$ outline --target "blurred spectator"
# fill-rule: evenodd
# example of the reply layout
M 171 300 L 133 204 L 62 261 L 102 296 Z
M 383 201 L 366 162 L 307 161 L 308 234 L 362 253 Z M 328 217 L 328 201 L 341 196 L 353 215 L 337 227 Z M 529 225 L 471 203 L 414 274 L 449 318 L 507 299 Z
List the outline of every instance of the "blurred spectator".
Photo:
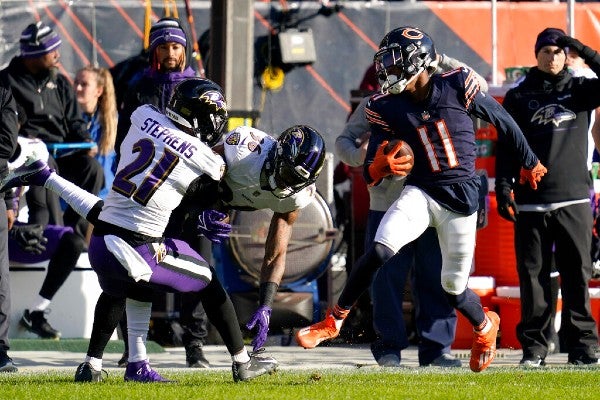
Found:
M 25 329 L 45 339 L 57 339 L 61 338 L 61 333 L 50 325 L 46 317 L 50 310 L 49 307 L 53 298 L 76 266 L 80 256 L 85 248 L 84 238 L 78 234 L 74 233 L 73 228 L 59 225 L 25 224 L 17 222 L 9 232 L 8 248 L 10 261 L 27 264 L 48 261 L 47 271 L 37 296 L 32 299 L 29 307 L 25 309 L 19 323 Z M 41 140 L 18 137 L 18 151 L 9 164 L 11 168 L 15 168 L 25 163 L 28 157 L 48 159 L 49 155 L 45 145 Z M 12 204 L 14 211 L 18 214 L 18 200 Z
M 11 306 L 10 302 L 9 265 L 7 244 L 8 240 L 8 230 L 11 229 L 15 218 L 11 206 L 12 190 L 10 195 L 5 197 L 5 192 L 0 192 L 0 238 L 0 372 L 16 372 L 17 368 L 8 354 L 9 346 L 8 334 L 9 328 Z M 4 177 L 7 172 L 7 162 L 16 149 L 18 127 L 16 103 L 9 88 L 0 85 L 0 177 Z
M 114 149 L 117 129 L 117 111 L 114 88 L 111 74 L 106 68 L 87 66 L 78 71 L 74 82 L 77 101 L 83 112 L 83 118 L 87 123 L 87 127 L 92 139 L 98 145 L 90 151 L 90 155 L 95 157 L 103 167 L 104 173 L 104 184 L 98 196 L 104 199 L 112 185 L 116 168 L 116 154 Z
M 60 57 L 59 48 L 62 39 L 50 28 L 41 21 L 28 25 L 21 35 L 20 44 L 21 54 L 13 58 L 6 69 L 0 71 L 0 85 L 11 87 L 22 121 L 18 135 L 30 138 L 39 138 L 47 144 L 78 142 L 91 142 L 92 138 L 88 132 L 75 98 L 73 89 L 66 77 L 58 73 L 57 66 Z M 76 151 L 56 159 L 51 158 L 49 163 L 52 168 L 60 169 L 61 175 L 89 192 L 98 194 L 103 182 L 103 171 L 98 162 L 85 151 Z M 30 212 L 30 223 L 46 225 L 50 222 L 61 223 L 60 218 L 54 211 L 51 219 L 52 204 L 48 204 L 46 189 L 39 187 L 32 188 L 27 193 L 27 202 Z M 64 214 L 65 224 L 74 228 L 77 233 L 85 238 L 88 223 L 68 206 Z
M 599 361 L 594 352 L 598 344 L 596 323 L 591 315 L 588 285 L 592 271 L 590 253 L 592 230 L 592 215 L 590 205 L 591 178 L 587 165 L 587 149 L 589 112 L 600 105 L 600 80 L 574 77 L 567 71 L 564 47 L 575 48 L 594 72 L 600 73 L 600 57 L 597 52 L 556 28 L 547 28 L 538 35 L 534 47 L 537 66 L 530 69 L 522 83 L 506 93 L 503 105 L 521 128 L 530 146 L 548 168 L 548 172 L 535 191 L 526 185 L 515 184 L 522 178 L 523 171 L 515 163 L 514 151 L 507 149 L 503 140 L 498 141 L 496 165 L 496 191 L 499 215 L 514 223 L 517 266 L 520 287 L 521 319 L 517 327 L 517 335 L 523 350 L 522 366 L 529 367 L 543 367 L 550 347 L 546 332 L 552 316 L 551 269 L 554 257 L 559 274 L 563 306 L 561 318 L 561 351 L 568 352 L 568 363 L 575 365 L 596 365 Z
M 196 76 L 196 72 L 189 65 L 191 58 L 191 51 L 188 52 L 187 33 L 178 19 L 166 17 L 161 19 L 154 24 L 150 30 L 149 65 L 139 77 L 132 77 L 124 97 L 122 108 L 119 112 L 119 121 L 117 131 L 116 151 L 117 151 L 130 126 L 130 117 L 133 111 L 143 104 L 152 104 L 162 111 L 170 98 L 173 88 L 177 83 L 186 78 Z

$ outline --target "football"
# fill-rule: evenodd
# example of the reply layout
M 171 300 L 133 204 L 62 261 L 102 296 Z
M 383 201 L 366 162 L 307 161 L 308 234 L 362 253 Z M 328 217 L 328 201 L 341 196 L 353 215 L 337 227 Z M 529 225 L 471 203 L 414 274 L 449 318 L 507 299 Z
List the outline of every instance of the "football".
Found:
M 384 154 L 388 154 L 400 141 L 402 145 L 395 156 L 396 159 L 405 155 L 409 155 L 412 157 L 409 162 L 411 166 L 411 171 L 414 164 L 414 154 L 412 148 L 405 142 L 399 139 L 391 139 L 384 149 Z M 406 172 L 410 174 L 410 170 Z

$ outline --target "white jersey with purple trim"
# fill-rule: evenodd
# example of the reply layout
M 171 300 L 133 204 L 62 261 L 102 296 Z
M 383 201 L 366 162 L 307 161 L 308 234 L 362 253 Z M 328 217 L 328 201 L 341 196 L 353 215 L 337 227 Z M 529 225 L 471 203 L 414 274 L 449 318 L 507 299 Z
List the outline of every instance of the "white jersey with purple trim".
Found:
M 288 212 L 303 208 L 311 202 L 316 192 L 316 188 L 313 184 L 290 196 L 282 199 L 278 198 L 269 190 L 263 189 L 260 181 L 261 171 L 270 150 L 277 144 L 276 139 L 257 129 L 245 126 L 241 126 L 226 134 L 224 138 L 224 155 L 227 166 L 227 172 L 223 179 L 232 193 L 232 199 L 224 203 L 234 208 L 269 209 L 275 212 L 282 213 Z
M 153 237 L 161 237 L 167 225 L 171 213 L 179 204 L 191 182 L 200 175 L 206 174 L 215 180 L 221 179 L 225 169 L 224 160 L 199 139 L 180 131 L 170 120 L 151 105 L 143 105 L 135 110 L 131 117 L 131 126 L 120 147 L 121 156 L 113 184 L 99 217 L 101 220 L 126 229 Z

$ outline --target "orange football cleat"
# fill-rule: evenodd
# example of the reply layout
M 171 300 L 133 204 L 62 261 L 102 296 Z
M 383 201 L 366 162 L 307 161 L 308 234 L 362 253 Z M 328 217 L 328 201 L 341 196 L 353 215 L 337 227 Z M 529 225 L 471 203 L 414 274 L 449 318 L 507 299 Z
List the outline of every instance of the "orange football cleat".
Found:
M 324 320 L 307 327 L 300 329 L 296 334 L 296 340 L 299 345 L 306 349 L 310 349 L 314 348 L 324 341 L 332 339 L 339 335 L 340 331 L 336 326 L 336 320 L 329 310 L 328 311 Z
M 494 312 L 484 308 L 485 313 L 492 325 L 492 327 L 485 333 L 473 332 L 473 341 L 470 362 L 470 369 L 474 372 L 480 372 L 486 369 L 491 363 L 495 357 L 496 353 L 496 343 L 500 319 L 498 315 Z

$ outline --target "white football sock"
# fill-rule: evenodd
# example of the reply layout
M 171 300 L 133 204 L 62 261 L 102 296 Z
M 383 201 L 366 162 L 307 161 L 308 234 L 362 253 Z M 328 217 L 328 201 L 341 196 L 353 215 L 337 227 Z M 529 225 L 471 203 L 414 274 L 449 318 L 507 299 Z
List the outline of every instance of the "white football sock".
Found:
M 244 346 L 244 349 L 240 352 L 232 356 L 232 360 L 235 362 L 240 363 L 246 363 L 251 360 L 248 352 Z
M 86 356 L 85 360 L 83 361 L 90 363 L 91 367 L 96 371 L 101 371 L 102 369 L 102 359 L 94 358 L 95 357 Z
M 46 299 L 43 297 L 38 295 L 32 304 L 29 309 L 30 312 L 37 311 L 42 311 L 46 310 L 51 303 L 51 300 Z
M 142 302 L 127 298 L 126 301 L 127 328 L 128 332 L 129 355 L 128 362 L 134 362 L 141 361 L 147 359 L 146 342 L 151 314 L 152 302 Z

